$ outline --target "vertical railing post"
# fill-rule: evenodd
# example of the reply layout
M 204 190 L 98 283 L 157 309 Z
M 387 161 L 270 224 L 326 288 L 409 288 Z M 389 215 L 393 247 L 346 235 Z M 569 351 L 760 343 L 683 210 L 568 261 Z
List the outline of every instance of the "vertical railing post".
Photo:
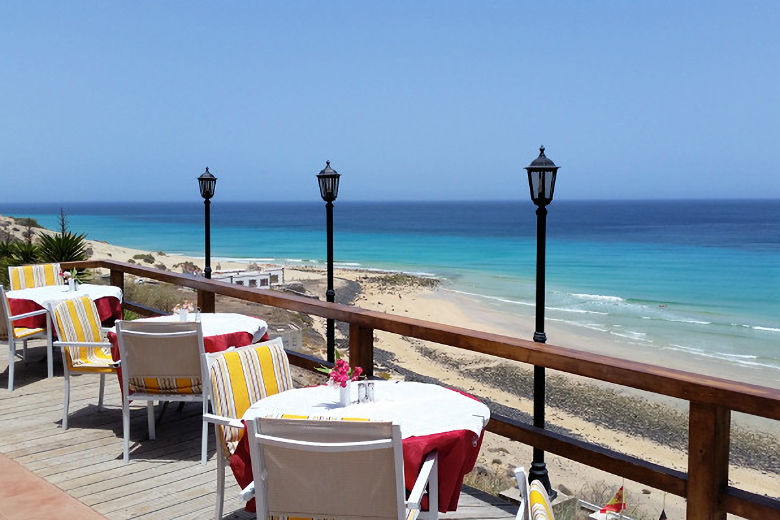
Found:
M 208 313 L 215 313 L 215 293 L 199 289 L 198 290 L 198 307 L 201 312 Z
M 373 367 L 374 363 L 373 348 L 373 329 L 350 323 L 349 330 L 349 354 L 350 364 L 352 367 L 359 366 L 363 369 L 365 376 L 369 378 L 373 376 Z
M 691 402 L 689 416 L 687 508 L 686 519 L 691 520 L 726 520 L 726 514 L 720 506 L 719 494 L 728 484 L 729 441 L 730 437 L 730 409 L 713 405 Z
M 125 300 L 124 295 L 124 272 L 119 270 L 114 269 L 110 269 L 110 285 L 117 287 L 122 291 L 122 303 Z

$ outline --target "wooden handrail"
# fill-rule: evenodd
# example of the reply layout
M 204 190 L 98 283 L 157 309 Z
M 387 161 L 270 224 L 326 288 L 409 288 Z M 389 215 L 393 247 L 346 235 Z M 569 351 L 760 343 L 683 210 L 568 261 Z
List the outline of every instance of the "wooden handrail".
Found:
M 100 268 L 110 270 L 111 284 L 123 287 L 125 273 L 191 288 L 198 291 L 199 306 L 205 311 L 214 311 L 215 294 L 346 322 L 350 326 L 349 343 L 351 364 L 363 366 L 370 375 L 373 369 L 373 330 L 379 330 L 552 369 L 685 400 L 690 403 L 689 426 L 688 472 L 684 473 L 553 432 L 533 427 L 493 413 L 487 429 L 495 433 L 686 498 L 688 519 L 725 519 L 726 512 L 752 518 L 764 518 L 780 513 L 780 500 L 728 487 L 728 451 L 730 432 L 730 411 L 738 411 L 780 421 L 780 390 L 546 344 L 542 345 L 532 341 L 321 301 L 296 295 L 240 286 L 113 260 L 62 263 L 63 268 Z M 323 360 L 289 351 L 290 363 L 309 369 L 324 364 Z M 153 309 L 126 302 L 125 307 L 151 313 Z
M 113 260 L 84 261 L 62 264 L 65 268 L 104 268 L 153 279 L 209 293 L 219 294 L 252 302 L 337 320 L 366 329 L 380 330 L 557 370 L 698 403 L 717 405 L 728 403 L 729 409 L 780 421 L 780 390 L 622 359 L 549 344 L 541 344 L 523 339 L 368 310 L 265 289 L 244 287 L 191 275 L 175 273 Z

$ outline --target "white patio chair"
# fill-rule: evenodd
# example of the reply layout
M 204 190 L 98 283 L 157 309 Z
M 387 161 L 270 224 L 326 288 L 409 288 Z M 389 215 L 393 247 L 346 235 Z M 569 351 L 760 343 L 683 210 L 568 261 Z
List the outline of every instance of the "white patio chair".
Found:
M 61 269 L 59 263 L 49 263 L 45 264 L 38 264 L 8 267 L 10 287 L 14 290 L 64 284 L 64 280 L 60 275 Z
M 214 414 L 204 414 L 204 421 L 213 423 L 215 427 L 217 470 L 217 488 L 215 518 L 219 520 L 222 516 L 224 502 L 225 470 L 244 432 L 243 424 L 240 419 L 252 403 L 269 396 L 293 388 L 289 363 L 280 337 L 270 341 L 217 353 L 208 353 L 203 356 L 210 392 Z
M 155 428 L 154 401 L 201 401 L 204 415 L 208 410 L 208 396 L 203 390 L 201 357 L 204 353 L 204 347 L 201 324 L 197 322 L 153 322 L 138 320 L 134 321 L 118 321 L 116 326 L 122 373 L 123 435 L 124 461 L 129 462 L 130 401 L 147 401 L 148 428 L 150 441 L 156 439 Z M 202 450 L 201 463 L 206 464 L 207 446 L 207 423 L 203 422 L 202 431 Z
M 23 341 L 22 359 L 27 362 L 27 343 L 29 339 L 46 338 L 47 362 L 48 377 L 53 377 L 53 368 L 51 323 L 46 309 L 42 309 L 26 313 L 15 315 L 11 315 L 10 310 L 10 306 L 6 296 L 4 288 L 0 285 L 0 312 L 6 324 L 9 350 L 8 387 L 9 392 L 14 390 L 14 372 L 16 357 L 16 341 Z M 22 319 L 41 315 L 46 315 L 46 324 L 45 328 L 34 328 L 18 327 L 14 326 L 14 322 Z
M 252 467 L 255 478 L 254 491 L 257 507 L 257 518 L 265 520 L 270 515 L 312 518 L 335 517 L 342 519 L 390 519 L 438 518 L 438 465 L 435 451 L 427 456 L 408 499 L 404 499 L 405 494 L 401 435 L 399 426 L 384 422 L 352 421 L 329 421 L 262 418 L 247 422 Z M 420 504 L 427 484 L 430 512 L 420 513 Z
M 516 516 L 516 520 L 530 520 L 530 509 L 528 493 L 528 484 L 527 475 L 523 467 L 519 467 L 514 469 L 514 473 L 520 494 L 520 505 Z
M 98 409 L 102 409 L 106 374 L 117 374 L 117 364 L 113 361 L 110 350 L 111 346 L 102 327 L 98 311 L 93 301 L 88 296 L 83 297 L 63 301 L 55 305 L 52 310 L 53 322 L 59 341 L 54 342 L 54 346 L 61 347 L 64 376 L 64 400 L 62 428 L 68 429 L 68 418 L 71 375 L 92 373 L 101 375 L 98 402 Z

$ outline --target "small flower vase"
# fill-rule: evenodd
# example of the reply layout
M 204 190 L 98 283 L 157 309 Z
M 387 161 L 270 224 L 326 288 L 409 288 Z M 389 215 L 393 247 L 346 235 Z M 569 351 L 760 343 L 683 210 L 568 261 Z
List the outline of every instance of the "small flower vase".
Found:
M 188 318 L 188 311 L 185 309 L 180 309 L 179 312 L 179 320 L 182 322 L 186 322 Z
M 339 386 L 339 403 L 341 407 L 348 406 L 351 402 L 350 394 L 351 386 L 351 382 L 348 382 L 346 387 Z
M 75 283 L 76 283 L 75 279 L 69 277 L 68 282 L 69 291 L 75 291 L 76 289 Z

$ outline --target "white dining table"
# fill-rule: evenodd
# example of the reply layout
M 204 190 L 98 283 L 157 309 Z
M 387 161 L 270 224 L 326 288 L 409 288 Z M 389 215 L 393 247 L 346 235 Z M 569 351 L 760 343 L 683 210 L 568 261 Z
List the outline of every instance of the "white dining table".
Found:
M 358 392 L 356 383 L 351 384 L 351 404 L 344 406 L 339 405 L 339 390 L 326 385 L 288 390 L 265 398 L 251 405 L 241 418 L 246 421 L 261 418 L 305 418 L 326 420 L 357 419 L 391 422 L 400 426 L 403 443 L 404 470 L 406 482 L 414 482 L 426 455 L 435 449 L 438 453 L 439 479 L 439 512 L 456 511 L 464 475 L 472 470 L 480 449 L 483 430 L 490 418 L 490 410 L 486 405 L 472 397 L 451 389 L 433 384 L 399 381 L 374 381 L 374 402 L 357 402 Z M 245 487 L 252 481 L 251 466 L 247 450 L 237 449 L 235 456 L 242 459 L 242 464 L 237 464 L 235 468 L 248 468 L 248 474 L 234 469 L 234 474 L 240 486 Z
M 106 297 L 113 297 L 122 301 L 122 291 L 119 287 L 108 285 L 86 284 L 78 284 L 78 290 L 70 290 L 68 285 L 56 285 L 7 291 L 6 295 L 9 300 L 15 299 L 20 300 L 29 300 L 46 309 L 50 309 L 59 302 L 70 299 L 74 299 L 87 296 L 94 301 Z
M 400 425 L 402 438 L 429 435 L 458 430 L 469 430 L 478 438 L 490 417 L 490 409 L 480 401 L 445 387 L 433 384 L 401 381 L 374 381 L 374 402 L 357 403 L 358 394 L 357 383 L 350 384 L 351 404 L 342 407 L 338 402 L 339 396 L 338 390 L 326 385 L 293 389 L 270 396 L 251 405 L 243 416 L 244 420 L 262 417 L 279 417 L 287 415 L 340 419 L 347 418 L 360 418 L 376 421 L 387 421 Z
M 267 324 L 263 319 L 236 313 L 201 313 L 189 312 L 185 320 L 180 319 L 180 314 L 141 318 L 142 321 L 162 322 L 200 321 L 204 340 L 208 343 L 210 339 L 243 332 L 249 334 L 251 338 L 250 343 L 256 343 L 264 337 L 268 328 Z M 115 327 L 111 327 L 108 332 L 115 332 Z

